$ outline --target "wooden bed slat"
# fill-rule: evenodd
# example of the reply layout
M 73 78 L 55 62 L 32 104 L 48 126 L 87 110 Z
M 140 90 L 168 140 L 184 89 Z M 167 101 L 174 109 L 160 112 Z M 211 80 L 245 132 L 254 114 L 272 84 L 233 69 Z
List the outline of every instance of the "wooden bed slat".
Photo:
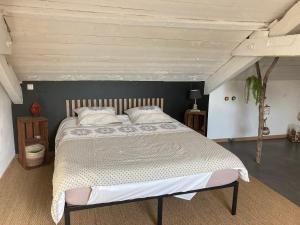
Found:
M 123 100 L 123 107 L 124 113 L 127 109 L 127 99 L 125 97 Z
M 117 99 L 114 99 L 114 106 L 115 112 L 117 115 Z
M 70 117 L 70 109 L 69 100 L 66 100 L 66 116 L 69 117 Z
M 71 104 L 72 106 L 72 115 L 74 118 L 75 114 L 75 110 L 74 112 L 75 108 L 75 100 L 72 100 Z
M 123 114 L 126 110 L 131 108 L 134 107 L 149 106 L 154 105 L 161 107 L 163 111 L 164 103 L 164 99 L 162 98 L 123 98 L 125 99 L 119 98 L 120 99 L 115 98 L 113 99 L 84 99 L 80 100 L 80 99 L 65 100 L 66 114 L 67 117 L 73 116 L 74 118 L 75 114 L 75 111 L 73 111 L 77 108 L 84 107 L 99 107 L 109 107 L 114 107 L 117 114 Z M 30 135 L 33 131 L 32 132 L 28 131 Z
M 152 100 L 151 105 L 155 106 L 157 104 L 155 102 L 155 98 L 152 98 Z
M 133 107 L 136 107 L 137 106 L 136 101 L 137 103 L 136 98 L 134 98 L 133 103 Z
M 76 108 L 80 108 L 81 106 L 81 101 L 79 100 L 77 100 L 77 104 Z
M 119 99 L 118 102 L 119 103 L 118 108 L 118 114 L 122 114 L 122 99 Z

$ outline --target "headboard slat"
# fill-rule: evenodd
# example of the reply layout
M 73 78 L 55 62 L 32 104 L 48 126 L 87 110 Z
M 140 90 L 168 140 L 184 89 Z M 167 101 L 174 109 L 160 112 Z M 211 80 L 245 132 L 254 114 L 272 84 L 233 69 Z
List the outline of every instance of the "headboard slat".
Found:
M 72 107 L 72 116 L 75 116 L 75 107 L 76 109 L 75 104 L 75 100 L 73 100 L 71 101 Z
M 69 100 L 66 100 L 66 112 L 68 118 L 70 115 L 70 109 Z
M 100 106 L 98 107 L 107 106 L 114 107 L 117 114 L 122 114 L 128 109 L 133 107 L 148 106 L 154 105 L 159 106 L 163 111 L 164 105 L 164 99 L 162 98 L 123 98 L 125 99 L 119 98 L 117 98 L 112 99 L 77 99 L 65 100 L 65 104 L 66 112 L 67 117 L 73 116 L 74 118 L 75 114 L 75 111 L 73 111 L 77 108 L 89 106 L 87 107 L 91 107 L 93 106 L 95 107 Z

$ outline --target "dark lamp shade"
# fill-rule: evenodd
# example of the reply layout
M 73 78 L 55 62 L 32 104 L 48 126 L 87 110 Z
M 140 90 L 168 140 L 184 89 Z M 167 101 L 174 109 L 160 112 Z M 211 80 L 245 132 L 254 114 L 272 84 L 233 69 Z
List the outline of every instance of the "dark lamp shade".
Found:
M 189 98 L 192 99 L 198 99 L 202 97 L 201 93 L 199 89 L 193 89 L 195 90 L 190 90 L 189 94 Z

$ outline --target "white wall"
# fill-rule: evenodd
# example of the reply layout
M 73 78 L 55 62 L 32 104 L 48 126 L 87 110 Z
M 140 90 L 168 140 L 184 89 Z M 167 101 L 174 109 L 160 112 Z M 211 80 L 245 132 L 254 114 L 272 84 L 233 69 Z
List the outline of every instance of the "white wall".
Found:
M 258 121 L 258 108 L 253 101 L 246 104 L 244 100 L 244 81 L 235 80 L 233 81 L 227 82 L 210 94 L 208 120 L 208 137 L 212 139 L 227 138 L 249 137 L 257 135 Z M 271 111 L 267 121 L 267 125 L 270 129 L 272 135 L 277 135 L 286 134 L 287 130 L 288 124 L 293 123 L 300 123 L 297 120 L 297 116 L 300 109 L 300 80 L 278 81 L 271 80 L 268 84 L 267 91 L 267 98 L 266 103 L 271 106 Z M 236 101 L 231 101 L 232 95 L 237 97 Z M 231 97 L 229 101 L 224 101 L 225 96 Z
M 1 85 L 0 86 L 0 177 L 2 176 L 6 169 L 9 164 L 14 157 L 15 155 L 15 147 L 14 143 L 13 126 L 12 117 L 11 102 L 9 98 Z

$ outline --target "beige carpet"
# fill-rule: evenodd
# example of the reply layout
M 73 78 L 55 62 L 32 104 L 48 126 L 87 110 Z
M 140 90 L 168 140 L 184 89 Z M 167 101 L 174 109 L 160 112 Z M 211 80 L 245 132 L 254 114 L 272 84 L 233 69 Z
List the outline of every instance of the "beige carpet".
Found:
M 300 208 L 252 177 L 251 183 L 241 182 L 239 195 L 237 216 L 230 215 L 230 209 L 232 193 L 232 189 L 211 191 L 200 193 L 191 201 L 180 200 L 175 198 L 167 198 L 164 207 L 164 225 L 232 225 L 236 224 L 241 225 L 300 225 Z M 51 179 L 52 177 L 53 166 L 49 165 L 27 171 L 22 168 L 15 159 L 0 181 L 0 225 L 43 225 L 54 224 L 50 215 L 50 207 L 52 195 Z M 71 225 L 151 225 L 155 224 L 156 218 L 156 201 L 151 200 L 142 202 L 109 207 L 85 210 L 71 213 Z M 62 219 L 60 225 L 64 224 Z

